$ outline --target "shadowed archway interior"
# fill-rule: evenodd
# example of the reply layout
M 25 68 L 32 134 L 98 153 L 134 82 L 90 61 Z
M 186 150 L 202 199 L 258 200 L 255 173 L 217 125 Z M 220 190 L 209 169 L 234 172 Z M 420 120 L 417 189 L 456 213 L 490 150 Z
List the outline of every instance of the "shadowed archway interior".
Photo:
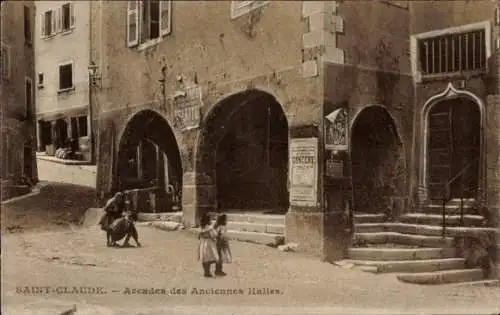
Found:
M 288 208 L 288 194 L 287 185 L 288 163 L 288 124 L 280 104 L 270 95 L 264 92 L 253 90 L 233 95 L 215 106 L 208 116 L 201 134 L 197 157 L 197 172 L 207 175 L 215 185 L 216 205 L 213 206 L 220 211 L 235 210 L 260 210 L 266 212 L 284 213 Z
M 405 188 L 406 182 L 406 176 L 404 168 L 404 151 L 393 119 L 385 108 L 381 106 L 368 106 L 360 112 L 353 124 L 351 134 L 351 153 L 353 193 L 353 210 L 359 213 L 389 213 L 393 208 L 392 200 L 394 196 L 401 195 Z
M 119 190 L 136 189 L 154 187 L 161 188 L 161 191 L 166 191 L 168 184 L 172 186 L 177 199 L 181 201 L 182 185 L 182 164 L 179 149 L 173 131 L 167 121 L 156 112 L 149 110 L 144 110 L 133 116 L 128 123 L 121 138 L 118 153 L 118 166 L 117 173 Z

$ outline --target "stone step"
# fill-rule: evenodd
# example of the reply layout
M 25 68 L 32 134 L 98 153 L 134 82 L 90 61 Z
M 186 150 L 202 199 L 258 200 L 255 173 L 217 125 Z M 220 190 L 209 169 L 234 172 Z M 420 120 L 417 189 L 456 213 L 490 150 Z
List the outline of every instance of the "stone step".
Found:
M 344 264 L 351 264 L 356 266 L 369 267 L 364 270 L 374 273 L 391 273 L 402 272 L 406 273 L 429 272 L 444 270 L 461 269 L 465 268 L 465 264 L 466 260 L 463 258 L 447 258 L 443 259 L 415 260 L 391 261 L 379 261 L 357 260 L 344 260 Z
M 387 223 L 370 223 L 356 224 L 355 227 L 356 233 L 384 232 L 384 231 L 397 232 L 407 234 L 414 234 L 432 236 L 442 236 L 442 226 L 433 225 L 413 224 L 397 222 L 389 222 Z M 494 234 L 498 234 L 498 229 L 485 227 L 447 227 L 445 231 L 447 236 L 470 236 L 477 237 Z
M 406 223 L 417 224 L 442 225 L 443 220 L 442 215 L 438 214 L 420 213 L 414 212 L 416 213 L 408 213 L 398 218 L 398 221 Z M 482 226 L 485 219 L 483 216 L 477 215 L 464 214 L 463 219 L 463 226 Z M 451 215 L 447 214 L 449 215 L 445 215 L 446 226 L 461 226 L 461 215 Z
M 500 280 L 496 279 L 485 279 L 487 280 L 470 281 L 455 283 L 449 284 L 447 285 L 454 286 L 481 286 L 492 287 L 496 287 L 500 286 Z
M 182 211 L 177 211 L 179 212 L 156 213 L 144 213 L 142 212 L 138 213 L 138 221 L 148 222 L 155 221 L 163 221 L 178 222 L 178 223 L 182 222 Z
M 453 246 L 453 238 L 449 237 L 443 238 L 439 236 L 430 236 L 422 235 L 406 234 L 395 232 L 375 232 L 371 233 L 356 233 L 354 236 L 354 245 L 377 244 L 391 243 L 415 246 L 424 247 L 449 247 Z
M 455 283 L 477 281 L 483 280 L 483 271 L 480 269 L 456 269 L 452 270 L 445 270 L 432 272 L 418 273 L 410 273 L 398 274 L 397 277 L 398 280 L 403 282 L 417 284 L 442 284 Z
M 274 247 L 284 244 L 284 237 L 281 235 L 266 233 L 261 233 L 245 231 L 230 230 L 228 229 L 227 233 L 227 237 L 232 240 L 266 245 Z M 199 233 L 199 228 L 192 228 L 188 230 L 193 233 Z
M 354 222 L 357 223 L 380 223 L 385 221 L 386 219 L 386 215 L 384 214 L 378 214 L 360 213 L 355 213 L 354 216 Z
M 229 221 L 227 225 L 228 229 L 232 230 L 253 232 L 264 233 L 283 235 L 285 232 L 285 224 L 265 224 L 261 223 L 243 222 L 239 222 Z M 215 220 L 212 220 L 212 223 L 215 223 Z
M 242 213 L 226 213 L 228 222 L 242 222 L 249 223 L 266 224 L 281 225 L 285 225 L 285 215 L 269 214 L 264 214 Z M 212 220 L 216 218 L 217 213 L 211 213 Z
M 442 212 L 442 205 L 435 204 L 431 204 L 429 205 L 425 205 L 420 207 L 420 211 L 425 213 L 436 214 L 441 214 Z M 446 205 L 445 208 L 445 213 L 448 214 L 452 214 L 457 215 L 461 213 L 460 206 L 461 205 Z M 477 214 L 477 209 L 473 207 L 470 205 L 465 205 L 463 209 L 464 214 L 470 214 L 474 215 Z
M 455 258 L 455 249 L 445 248 L 348 248 L 348 258 L 355 260 L 385 261 L 410 260 L 423 260 L 434 259 Z

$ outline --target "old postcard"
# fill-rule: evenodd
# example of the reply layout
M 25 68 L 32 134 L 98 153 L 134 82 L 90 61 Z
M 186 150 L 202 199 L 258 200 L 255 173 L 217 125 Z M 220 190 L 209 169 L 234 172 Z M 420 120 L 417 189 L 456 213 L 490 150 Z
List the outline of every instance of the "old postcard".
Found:
M 457 1 L 159 1 L 155 0 L 1 1 L 1 226 L 2 314 L 79 315 L 194 314 L 500 314 L 500 238 L 500 0 Z

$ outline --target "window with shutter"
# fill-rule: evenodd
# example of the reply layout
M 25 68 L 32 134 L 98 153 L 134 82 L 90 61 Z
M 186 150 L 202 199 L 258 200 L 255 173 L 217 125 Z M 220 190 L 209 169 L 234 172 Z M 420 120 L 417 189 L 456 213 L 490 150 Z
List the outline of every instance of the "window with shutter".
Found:
M 55 35 L 56 33 L 56 15 L 56 11 L 54 10 L 53 10 L 49 12 L 51 12 L 51 31 L 50 35 Z
M 71 27 L 71 4 L 69 3 L 67 3 L 63 5 L 61 9 L 62 13 L 61 19 L 62 27 L 62 31 L 69 31 Z
M 42 16 L 42 36 L 45 37 L 52 35 L 55 31 L 55 29 L 53 29 L 53 22 L 52 24 L 53 18 L 53 11 L 46 11 Z
M 171 1 L 160 1 L 160 31 L 162 36 L 164 36 L 170 34 L 171 28 Z
M 162 39 L 162 37 L 171 33 L 171 1 L 147 0 L 143 0 L 139 1 L 128 1 L 127 16 L 127 37 L 128 47 L 132 47 L 142 43 L 140 49 L 156 44 Z
M 62 91 L 67 90 L 73 88 L 73 64 L 71 63 L 67 63 L 69 64 L 64 64 L 59 66 L 59 90 Z
M 139 1 L 128 1 L 127 10 L 127 46 L 132 47 L 138 45 L 139 41 Z
M 76 18 L 75 9 L 75 5 L 74 3 L 70 3 L 70 28 L 72 29 L 76 27 Z
M 261 7 L 271 2 L 269 1 L 231 1 L 231 18 L 234 19 L 238 17 L 248 13 L 251 11 Z

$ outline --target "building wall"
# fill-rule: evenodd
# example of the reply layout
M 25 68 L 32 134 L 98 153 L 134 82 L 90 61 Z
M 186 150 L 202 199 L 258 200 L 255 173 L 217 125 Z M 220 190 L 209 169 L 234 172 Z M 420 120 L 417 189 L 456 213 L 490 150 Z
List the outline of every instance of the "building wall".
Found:
M 88 68 L 90 60 L 90 1 L 36 1 L 37 14 L 35 31 L 36 53 L 37 98 L 38 102 L 37 119 L 54 123 L 58 119 L 64 119 L 68 125 L 68 138 L 72 138 L 71 133 L 71 117 L 90 116 L 89 109 L 89 72 Z M 92 161 L 91 144 L 91 132 L 92 126 L 89 119 L 87 119 L 87 136 L 79 135 L 78 139 L 79 145 L 79 151 L 83 153 L 83 159 Z M 61 90 L 59 85 L 60 81 L 59 74 L 59 65 L 73 62 L 72 74 L 73 88 Z M 56 14 L 55 25 L 56 30 L 53 35 L 49 36 L 42 35 L 42 14 L 52 9 Z M 59 26 L 62 22 L 62 6 L 66 4 L 70 4 L 72 8 L 70 12 L 74 19 L 68 31 Z M 54 133 L 54 125 L 51 136 L 54 149 L 64 144 L 65 139 L 59 139 Z M 42 128 L 39 123 L 39 150 L 46 151 L 42 144 Z M 43 85 L 38 80 L 38 74 L 43 74 L 44 78 Z
M 452 27 L 457 27 L 486 21 L 491 27 L 491 37 L 487 39 L 491 44 L 491 58 L 487 61 L 488 69 L 487 73 L 472 75 L 460 75 L 452 77 L 443 77 L 432 80 L 427 80 L 416 77 L 415 118 L 416 133 L 415 143 L 414 176 L 417 180 L 415 184 L 421 185 L 423 176 L 423 157 L 422 152 L 424 118 L 422 112 L 425 104 L 432 97 L 444 92 L 450 84 L 456 89 L 462 92 L 471 93 L 480 100 L 484 107 L 484 117 L 482 128 L 484 135 L 483 158 L 481 162 L 482 171 L 481 180 L 484 189 L 482 197 L 492 212 L 498 212 L 500 191 L 498 187 L 499 179 L 493 169 L 498 169 L 498 138 L 499 130 L 495 112 L 497 111 L 499 81 L 498 76 L 498 48 L 496 42 L 500 30 L 495 20 L 495 10 L 498 4 L 493 1 L 479 1 L 427 2 L 411 2 L 411 31 L 413 35 L 431 31 L 441 30 Z M 425 198 L 423 187 L 420 187 L 420 199 Z
M 37 95 L 38 103 L 37 114 L 49 114 L 57 112 L 64 113 L 74 108 L 83 107 L 87 107 L 89 103 L 88 80 L 89 51 L 89 24 L 90 6 L 88 1 L 36 1 L 36 8 L 37 12 L 35 34 L 36 52 L 36 73 L 43 73 L 45 78 L 43 88 L 37 88 Z M 48 38 L 43 38 L 41 31 L 41 16 L 45 11 L 52 10 L 57 10 L 64 4 L 70 2 L 75 6 L 75 28 L 66 33 L 60 32 Z M 59 93 L 59 64 L 65 63 L 73 61 L 73 78 L 74 90 L 62 93 Z
M 35 158 L 36 137 L 35 133 L 34 116 L 27 115 L 25 91 L 25 81 L 27 77 L 34 82 L 34 45 L 25 42 L 24 31 L 24 5 L 30 8 L 30 27 L 33 34 L 35 10 L 33 1 L 3 2 L 1 3 L 0 16 L 1 44 L 8 46 L 9 70 L 10 74 L 8 78 L 2 77 L 0 86 L 2 142 L 2 162 L 1 179 L 10 181 L 15 184 L 23 175 L 36 181 L 37 177 Z M 32 155 L 30 159 L 24 159 L 24 146 L 32 147 Z M 31 167 L 32 174 L 24 174 L 24 163 Z M 31 111 L 34 115 L 35 105 L 35 99 L 33 94 Z
M 301 78 L 301 2 L 271 2 L 257 10 L 232 20 L 230 14 L 231 3 L 226 1 L 186 2 L 172 2 L 172 30 L 158 45 L 144 50 L 126 47 L 126 2 L 109 1 L 102 4 L 102 18 L 97 18 L 106 32 L 100 33 L 96 24 L 95 39 L 95 56 L 102 55 L 98 63 L 102 72 L 103 86 L 98 96 L 101 126 L 115 125 L 115 141 L 119 142 L 119 135 L 129 118 L 141 109 L 154 108 L 164 116 L 173 127 L 171 105 L 174 92 L 196 83 L 202 90 L 202 120 L 212 107 L 230 95 L 252 88 L 261 89 L 276 97 L 288 116 L 290 125 L 311 124 L 318 120 L 320 114 L 317 78 Z M 183 171 L 192 171 L 194 167 L 194 153 L 199 130 L 183 131 L 173 128 L 183 157 Z M 162 105 L 161 83 L 161 67 L 166 63 L 166 106 Z M 110 146 L 105 142 L 100 141 L 101 153 Z M 109 177 L 100 175 L 101 181 L 109 181 Z M 110 183 L 103 183 L 107 190 L 111 189 Z M 106 132 L 102 126 L 100 133 Z M 107 138 L 102 133 L 100 139 Z M 199 26 L 203 24 L 203 33 Z M 103 169 L 100 174 L 106 173 Z M 177 79 L 182 78 L 182 83 Z

